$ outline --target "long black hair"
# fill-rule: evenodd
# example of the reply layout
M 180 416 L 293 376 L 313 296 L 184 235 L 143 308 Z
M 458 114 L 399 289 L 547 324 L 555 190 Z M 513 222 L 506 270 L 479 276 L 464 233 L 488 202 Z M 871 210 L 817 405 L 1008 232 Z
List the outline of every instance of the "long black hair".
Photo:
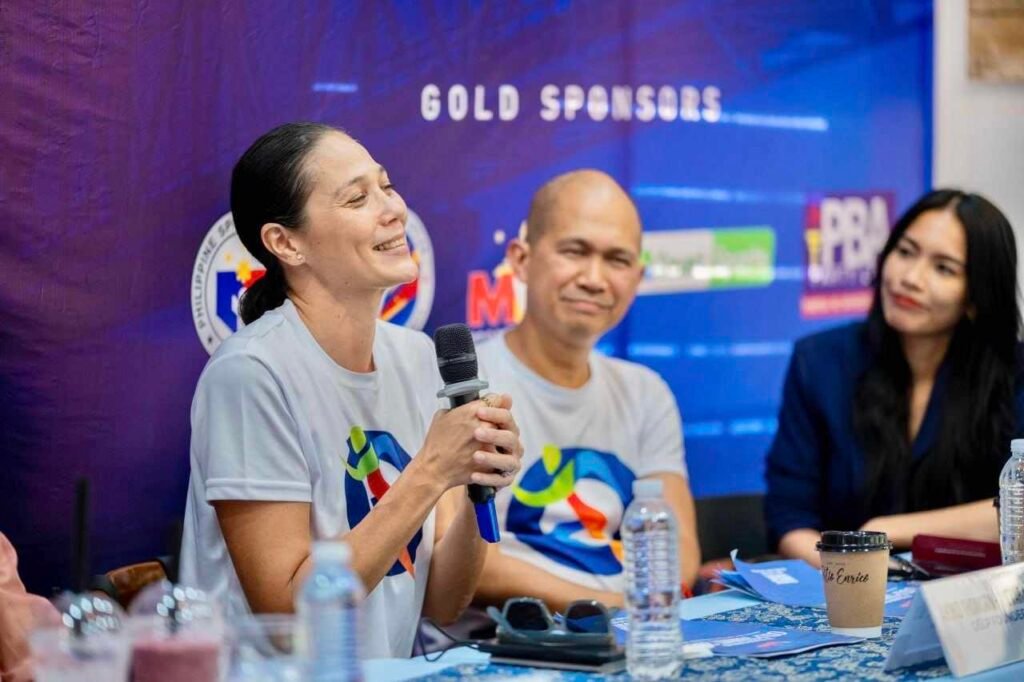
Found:
M 873 362 L 860 379 L 854 399 L 853 426 L 865 453 L 864 513 L 868 518 L 882 514 L 931 509 L 992 497 L 997 491 L 999 470 L 1007 455 L 1014 428 L 1014 385 L 1017 368 L 1016 350 L 1021 321 L 1017 300 L 1017 253 L 1012 229 L 1006 217 L 983 196 L 945 188 L 925 194 L 896 222 L 878 259 L 872 306 L 865 327 L 866 339 L 872 351 Z M 967 249 L 966 276 L 968 301 L 972 311 L 957 323 L 944 360 L 944 371 L 948 371 L 948 389 L 942 398 L 941 426 L 931 451 L 913 463 L 908 430 L 911 372 L 896 331 L 886 323 L 881 305 L 882 266 L 910 225 L 929 210 L 952 210 L 965 230 Z
M 230 204 L 236 231 L 245 248 L 266 267 L 266 274 L 247 290 L 240 301 L 240 316 L 246 324 L 252 323 L 268 311 L 281 305 L 287 296 L 287 284 L 282 266 L 275 256 L 267 250 L 262 241 L 261 230 L 266 223 L 277 223 L 288 228 L 300 228 L 304 219 L 304 208 L 311 190 L 309 177 L 305 169 L 305 160 L 322 136 L 337 129 L 324 124 L 300 122 L 281 125 L 262 135 L 244 153 L 234 167 L 231 181 Z

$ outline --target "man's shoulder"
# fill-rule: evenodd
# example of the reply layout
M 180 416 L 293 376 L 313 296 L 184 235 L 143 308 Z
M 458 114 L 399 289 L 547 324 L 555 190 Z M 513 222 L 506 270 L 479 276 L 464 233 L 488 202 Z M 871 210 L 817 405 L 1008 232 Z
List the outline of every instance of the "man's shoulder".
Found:
M 625 359 L 594 352 L 592 356 L 592 361 L 600 370 L 601 375 L 616 380 L 632 384 L 640 384 L 644 385 L 655 384 L 662 385 L 666 383 L 659 373 L 647 366 Z
M 645 407 L 668 399 L 675 400 L 672 389 L 658 372 L 647 366 L 621 358 L 608 356 L 595 352 L 592 356 L 591 361 L 597 383 L 596 389 L 600 394 L 620 396 L 639 410 L 638 414 L 643 414 Z

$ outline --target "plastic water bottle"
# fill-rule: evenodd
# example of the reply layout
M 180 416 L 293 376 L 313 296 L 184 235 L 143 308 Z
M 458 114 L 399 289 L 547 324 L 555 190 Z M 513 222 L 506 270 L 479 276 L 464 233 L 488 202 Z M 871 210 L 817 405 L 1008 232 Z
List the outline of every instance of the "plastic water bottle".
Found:
M 1016 439 L 1011 442 L 1011 456 L 1002 469 L 999 480 L 1000 497 L 999 504 L 1000 535 L 1003 564 L 1005 565 L 1024 561 L 1024 439 Z
M 300 642 L 308 667 L 306 679 L 312 682 L 345 682 L 362 679 L 359 651 L 359 603 L 363 595 L 362 584 L 350 568 L 350 550 L 347 544 L 337 541 L 315 542 L 312 550 L 313 566 L 312 571 L 303 584 L 296 599 L 296 614 Z
M 634 499 L 625 512 L 622 528 L 625 556 L 626 605 L 628 613 L 629 627 L 626 645 L 627 667 L 632 679 L 651 680 L 676 676 L 681 665 L 683 642 L 679 619 L 680 583 L 677 523 L 671 510 L 664 501 L 662 481 L 655 479 L 637 479 L 633 485 Z

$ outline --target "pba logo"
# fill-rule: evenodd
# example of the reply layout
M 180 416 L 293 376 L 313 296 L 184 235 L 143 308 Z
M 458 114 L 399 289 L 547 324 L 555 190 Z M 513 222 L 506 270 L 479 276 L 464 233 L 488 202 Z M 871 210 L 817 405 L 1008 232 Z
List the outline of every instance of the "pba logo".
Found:
M 894 205 L 893 193 L 889 192 L 849 193 L 812 196 L 805 209 L 806 276 L 800 306 L 802 318 L 812 318 L 860 314 L 866 312 L 870 306 L 877 259 L 888 237 Z
M 195 328 L 204 347 L 211 355 L 221 342 L 244 325 L 239 315 L 239 301 L 244 293 L 265 274 L 265 266 L 248 252 L 237 235 L 230 211 L 219 218 L 205 235 L 194 265 L 191 282 L 191 304 Z M 423 221 L 410 209 L 405 230 L 411 255 L 419 267 L 419 276 L 412 282 L 399 285 L 384 293 L 380 315 L 383 320 L 422 330 L 431 311 L 435 285 L 434 262 L 432 245 Z
M 392 435 L 383 431 L 364 431 L 361 427 L 352 426 L 348 440 L 348 452 L 345 463 L 346 474 L 344 483 L 349 527 L 354 528 L 359 524 L 390 490 L 390 483 L 394 481 L 410 462 L 411 458 Z M 415 534 L 388 572 L 388 577 L 408 573 L 415 578 L 415 558 L 422 536 L 422 527 Z
M 622 569 L 622 547 L 619 527 L 625 509 L 632 499 L 633 472 L 613 454 L 585 448 L 559 448 L 553 445 L 543 447 L 542 458 L 529 467 L 512 489 L 513 495 L 507 514 L 506 530 L 516 535 L 517 539 L 553 561 L 573 569 L 599 575 L 618 575 Z

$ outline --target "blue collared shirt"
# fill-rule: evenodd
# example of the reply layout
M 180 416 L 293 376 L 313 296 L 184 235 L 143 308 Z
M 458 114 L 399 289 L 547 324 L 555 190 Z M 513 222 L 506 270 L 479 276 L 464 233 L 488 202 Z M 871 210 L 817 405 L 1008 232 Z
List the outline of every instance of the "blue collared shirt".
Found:
M 864 336 L 865 325 L 861 321 L 800 339 L 795 346 L 786 377 L 777 433 L 767 458 L 765 512 L 770 542 L 774 545 L 786 532 L 801 528 L 846 530 L 858 528 L 868 521 L 861 493 L 865 472 L 865 457 L 853 428 L 854 395 L 860 378 L 871 362 L 871 353 Z M 937 439 L 948 381 L 948 368 L 944 365 L 938 372 L 922 422 L 911 447 L 913 461 L 927 455 Z M 1017 433 L 1024 424 L 1024 393 L 1018 380 L 1015 403 Z M 1003 457 L 1009 457 L 1008 442 Z

